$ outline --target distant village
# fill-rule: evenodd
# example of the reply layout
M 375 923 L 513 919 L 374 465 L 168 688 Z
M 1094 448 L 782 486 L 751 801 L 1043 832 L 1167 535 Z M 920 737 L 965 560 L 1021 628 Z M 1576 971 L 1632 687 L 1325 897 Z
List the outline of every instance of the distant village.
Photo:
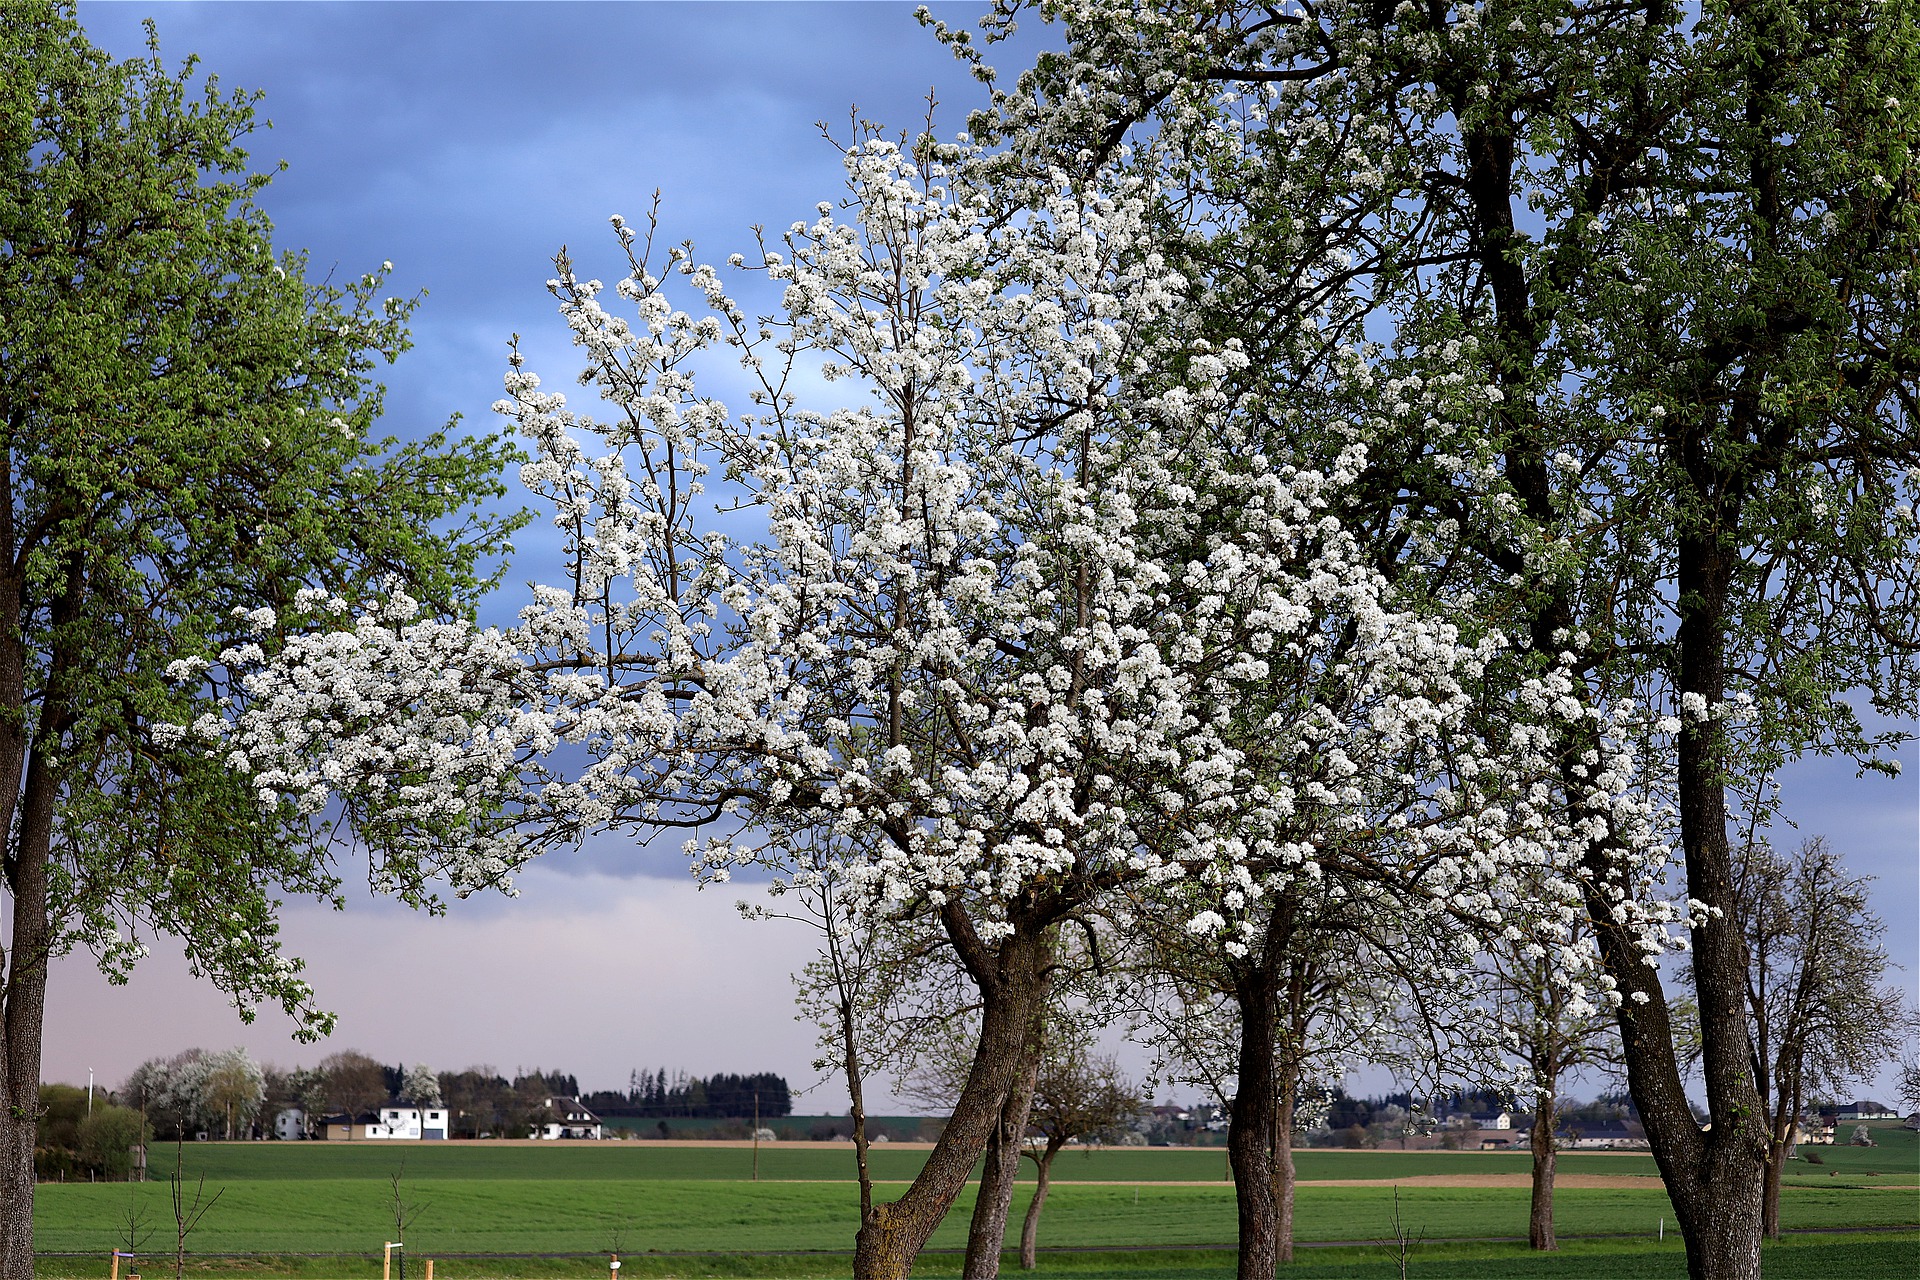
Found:
M 391 1066 L 349 1049 L 308 1068 L 264 1067 L 238 1048 L 221 1052 L 197 1050 L 144 1063 L 117 1089 L 92 1091 L 64 1083 L 44 1085 L 35 1160 L 41 1177 L 130 1176 L 135 1150 L 152 1141 L 238 1140 L 408 1142 L 511 1138 L 554 1142 L 686 1138 L 851 1141 L 853 1127 L 846 1116 L 795 1116 L 789 1084 L 775 1073 L 696 1075 L 635 1069 L 627 1089 L 584 1093 L 570 1073 L 533 1070 L 506 1075 L 486 1065 L 438 1073 L 423 1065 Z M 1303 1147 L 1421 1150 L 1529 1150 L 1535 1117 L 1494 1092 L 1463 1093 L 1423 1102 L 1406 1093 L 1361 1099 L 1336 1088 L 1302 1107 L 1296 1142 Z M 1230 1114 L 1224 1103 L 1164 1104 L 1135 1106 L 1124 1118 L 1073 1139 L 1080 1144 L 1143 1146 L 1223 1144 Z M 1557 1109 L 1553 1143 L 1559 1150 L 1646 1150 L 1647 1135 L 1627 1094 L 1613 1094 Z M 1810 1106 L 1793 1133 L 1795 1144 L 1872 1143 L 1865 1122 L 1901 1119 L 1896 1110 L 1871 1099 Z M 940 1135 L 943 1117 L 870 1117 L 867 1134 L 877 1142 L 932 1141 Z M 1920 1114 L 1906 1120 L 1920 1130 Z

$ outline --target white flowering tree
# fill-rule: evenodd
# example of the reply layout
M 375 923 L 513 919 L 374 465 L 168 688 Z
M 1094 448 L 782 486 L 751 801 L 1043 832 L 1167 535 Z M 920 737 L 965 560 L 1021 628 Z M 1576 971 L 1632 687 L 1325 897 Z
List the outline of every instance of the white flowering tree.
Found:
M 1176 977 L 1231 1001 L 1238 1027 L 1229 1141 L 1240 1208 L 1240 1274 L 1264 1275 L 1291 1255 L 1291 1123 L 1302 1067 L 1312 1056 L 1315 998 L 1329 963 L 1350 963 L 1375 975 L 1380 993 L 1401 993 L 1428 1065 L 1446 1067 L 1449 1047 L 1489 1038 L 1465 998 L 1461 974 L 1478 964 L 1482 938 L 1509 938 L 1557 956 L 1561 995 L 1590 1009 L 1591 947 L 1575 940 L 1582 895 L 1572 856 L 1599 828 L 1614 831 L 1635 860 L 1634 899 L 1645 902 L 1665 863 L 1656 814 L 1641 795 L 1632 734 L 1642 720 L 1630 705 L 1602 712 L 1571 697 L 1572 681 L 1556 666 L 1516 678 L 1506 670 L 1525 659 L 1483 621 L 1463 635 L 1461 603 L 1397 590 L 1329 508 L 1360 482 L 1361 450 L 1349 448 L 1312 501 L 1319 514 L 1298 546 L 1257 575 L 1270 583 L 1293 576 L 1283 608 L 1220 583 L 1221 633 L 1246 625 L 1269 639 L 1232 679 L 1208 690 L 1237 750 L 1234 785 L 1200 809 L 1216 822 L 1205 862 L 1182 864 L 1179 878 L 1146 877 L 1132 893 L 1134 928 L 1148 934 L 1178 922 L 1187 939 L 1166 938 L 1159 948 Z M 1578 794 L 1562 799 L 1547 747 L 1572 725 L 1607 743 L 1605 759 Z M 1648 947 L 1659 948 L 1666 906 L 1652 902 L 1641 922 Z M 1228 476 L 1219 483 L 1225 507 L 1259 510 L 1258 490 L 1241 497 Z M 1386 1039 L 1386 1018 L 1348 1039 L 1352 1051 Z
M 1164 823 L 1184 785 L 1232 775 L 1219 734 L 1191 714 L 1189 692 L 1237 656 L 1192 645 L 1179 618 L 1212 584 L 1173 582 L 1168 547 L 1188 537 L 1188 469 L 1204 471 L 1227 354 L 1177 348 L 1171 336 L 1181 283 L 1138 245 L 1146 193 L 1089 194 L 1057 181 L 1016 225 L 944 189 L 944 151 L 909 156 L 870 136 L 846 156 L 859 219 L 800 225 L 759 265 L 787 288 L 782 318 L 754 324 L 679 250 L 667 260 L 711 312 L 695 319 L 673 307 L 634 232 L 616 222 L 632 271 L 619 287 L 640 321 L 614 318 L 565 263 L 553 287 L 614 421 L 579 416 L 515 362 L 503 405 L 537 453 L 522 479 L 553 503 L 573 574 L 563 586 L 540 589 L 512 634 L 407 619 L 411 602 L 397 597 L 338 633 L 297 644 L 246 677 L 253 702 L 236 725 L 198 724 L 269 800 L 286 795 L 315 812 L 337 798 L 360 822 L 438 849 L 458 892 L 497 881 L 535 846 L 597 829 L 741 824 L 698 850 L 701 873 L 721 879 L 743 861 L 781 864 L 800 839 L 841 832 L 862 857 L 847 875 L 874 911 L 935 919 L 981 995 L 979 1054 L 941 1142 L 902 1199 L 873 1207 L 859 1236 L 861 1274 L 901 1274 L 964 1185 L 1007 1096 L 1010 1071 L 1047 988 L 1045 933 L 1112 878 L 1138 873 L 1147 823 Z M 695 395 L 686 362 L 724 340 L 759 377 L 756 411 L 739 417 Z M 711 525 L 701 490 L 717 461 L 763 525 L 764 539 L 742 546 Z M 820 357 L 828 378 L 855 379 L 872 402 L 821 414 L 798 406 L 790 384 L 802 359 Z M 245 668 L 264 655 L 235 649 L 222 662 Z
M 1503 716 L 1522 727 L 1496 749 L 1467 732 L 1481 669 L 1503 647 L 1395 594 L 1336 512 L 1368 458 L 1360 427 L 1298 459 L 1273 455 L 1226 387 L 1247 368 L 1240 348 L 1202 339 L 1192 289 L 1155 248 L 1156 188 L 1117 169 L 975 184 L 966 147 L 900 147 L 868 133 L 846 150 L 851 219 L 826 206 L 751 264 L 785 289 L 778 315 L 752 320 L 683 248 L 656 262 L 650 239 L 615 218 L 629 273 L 615 287 L 636 318 L 616 316 L 563 256 L 551 285 L 600 403 L 582 412 L 513 359 L 501 405 L 535 453 L 521 479 L 552 506 L 569 576 L 540 588 L 509 632 L 414 618 L 402 594 L 366 606 L 313 593 L 298 603 L 341 616 L 339 631 L 221 655 L 248 694 L 237 720 L 191 726 L 270 802 L 318 812 L 332 804 L 465 891 L 496 883 L 539 848 L 610 828 L 643 836 L 696 827 L 695 870 L 718 881 L 746 864 L 827 876 L 860 913 L 931 926 L 977 991 L 979 1039 L 944 1135 L 904 1195 L 866 1208 L 855 1258 L 859 1276 L 904 1276 L 996 1131 L 1025 1128 L 1018 1078 L 1050 987 L 1054 930 L 1123 886 L 1146 886 L 1183 927 L 1242 957 L 1259 945 L 1264 906 L 1293 881 L 1338 871 L 1440 912 L 1496 921 L 1512 884 L 1611 786 L 1602 769 L 1567 819 L 1521 790 L 1556 717 L 1590 716 L 1552 672 L 1531 678 Z M 691 369 L 714 348 L 734 353 L 754 388 L 746 413 L 697 395 Z M 967 1274 L 992 1275 L 1004 1237 L 1007 1185 L 977 1201 Z M 814 409 L 815 373 L 849 390 L 838 405 Z M 676 275 L 698 314 L 671 301 Z
M 1184 196 L 1237 212 L 1215 235 L 1168 237 L 1168 248 L 1215 303 L 1213 335 L 1243 339 L 1256 369 L 1293 361 L 1298 335 L 1286 303 L 1316 280 L 1337 292 L 1342 331 L 1392 335 L 1376 362 L 1382 375 L 1423 384 L 1461 372 L 1498 393 L 1485 436 L 1485 483 L 1462 488 L 1449 418 L 1421 408 L 1400 419 L 1399 475 L 1381 490 L 1456 526 L 1469 553 L 1453 566 L 1536 652 L 1568 654 L 1575 699 L 1599 707 L 1624 694 L 1672 711 L 1648 741 L 1659 787 L 1675 796 L 1711 1128 L 1703 1132 L 1688 1107 L 1659 971 L 1645 963 L 1631 885 L 1608 832 L 1588 842 L 1579 869 L 1608 975 L 1616 981 L 1630 1086 L 1672 1194 L 1695 1277 L 1757 1275 L 1767 1146 L 1753 1074 L 1727 826 L 1728 794 L 1802 751 L 1840 751 L 1881 770 L 1915 716 L 1920 586 L 1913 504 L 1920 478 L 1911 256 L 1920 234 L 1910 142 L 1920 98 L 1910 5 L 1653 6 L 1630 10 L 1582 0 L 1276 6 L 1208 0 L 1146 8 L 1097 0 L 1046 6 L 1067 28 L 1069 52 L 1036 65 L 975 127 L 1023 166 L 1103 158 L 1170 129 L 1253 144 L 1193 147 L 1159 176 Z M 1577 793 L 1605 752 L 1585 728 L 1561 736 L 1558 787 Z M 1848 698 L 1858 688 L 1900 723 L 1889 736 L 1864 729 Z M 1339 252 L 1336 277 L 1299 270 Z M 999 30 L 1025 5 L 995 5 Z
M 416 1063 L 405 1070 L 398 1096 L 403 1100 L 417 1107 L 436 1108 L 444 1106 L 439 1077 L 423 1063 Z

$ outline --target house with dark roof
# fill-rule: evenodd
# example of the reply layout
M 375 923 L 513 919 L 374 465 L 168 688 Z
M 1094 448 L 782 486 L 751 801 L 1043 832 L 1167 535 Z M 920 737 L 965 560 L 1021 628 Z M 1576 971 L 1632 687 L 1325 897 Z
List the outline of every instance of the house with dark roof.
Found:
M 597 1140 L 602 1137 L 602 1126 L 599 1118 L 575 1097 L 551 1096 L 545 1100 L 547 1115 L 543 1122 L 535 1124 L 533 1136 L 540 1139 L 580 1139 Z

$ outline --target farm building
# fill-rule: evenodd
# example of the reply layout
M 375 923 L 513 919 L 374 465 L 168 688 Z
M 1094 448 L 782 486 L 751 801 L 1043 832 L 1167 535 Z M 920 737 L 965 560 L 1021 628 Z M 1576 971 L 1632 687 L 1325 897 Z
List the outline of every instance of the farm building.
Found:
M 448 1112 L 444 1107 L 422 1108 L 406 1102 L 389 1101 L 376 1110 L 364 1111 L 351 1116 L 340 1114 L 324 1117 L 321 1123 L 321 1136 L 330 1140 L 445 1140 L 448 1136 Z

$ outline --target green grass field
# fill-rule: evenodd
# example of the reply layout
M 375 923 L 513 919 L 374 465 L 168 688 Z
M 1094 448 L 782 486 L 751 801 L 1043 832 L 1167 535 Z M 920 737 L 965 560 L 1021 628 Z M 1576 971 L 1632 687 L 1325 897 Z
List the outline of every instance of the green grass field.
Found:
M 446 1253 L 847 1250 L 856 1226 L 857 1191 L 850 1183 L 640 1182 L 561 1180 L 468 1182 L 422 1179 L 408 1184 L 407 1197 L 425 1207 L 406 1237 L 417 1254 Z M 364 1180 L 232 1183 L 191 1241 L 194 1251 L 225 1253 L 362 1251 L 393 1237 L 389 1186 Z M 1050 1197 L 1043 1229 L 1047 1244 L 1066 1246 L 1231 1245 L 1236 1209 L 1228 1187 L 1060 1185 Z M 1431 1239 L 1526 1234 L 1525 1192 L 1417 1186 L 1398 1191 L 1403 1218 Z M 42 1194 L 36 1215 L 38 1248 L 47 1252 L 107 1251 L 122 1240 L 130 1193 L 125 1186 L 67 1187 Z M 1555 1197 L 1559 1230 L 1568 1236 L 1627 1234 L 1654 1236 L 1663 1217 L 1672 1231 L 1672 1210 L 1657 1183 L 1653 1189 L 1564 1189 Z M 1393 1187 L 1304 1188 L 1298 1198 L 1296 1233 L 1302 1241 L 1356 1241 L 1386 1235 L 1393 1212 Z M 1913 1194 L 1824 1187 L 1797 1189 L 1783 1198 L 1783 1221 L 1788 1228 L 1916 1225 Z M 172 1231 L 165 1187 L 149 1184 L 131 1193 L 162 1236 Z M 963 1245 L 968 1199 L 935 1235 L 934 1245 Z
M 376 1178 L 384 1181 L 404 1159 L 409 1177 L 464 1180 L 740 1180 L 749 1178 L 754 1158 L 751 1149 L 672 1143 L 610 1142 L 534 1146 L 443 1143 L 314 1142 L 310 1143 L 192 1143 L 180 1151 L 188 1178 L 205 1174 L 210 1183 Z M 1351 1151 L 1306 1150 L 1295 1154 L 1301 1180 L 1337 1180 L 1463 1173 L 1526 1173 L 1531 1163 L 1523 1153 Z M 1054 1181 L 1226 1182 L 1225 1149 L 1107 1148 L 1065 1151 L 1054 1164 Z M 759 1166 L 761 1180 L 848 1181 L 855 1177 L 852 1146 L 785 1146 L 775 1143 L 760 1147 Z M 1650 1155 L 1567 1152 L 1558 1161 L 1562 1172 L 1658 1176 Z M 871 1149 L 870 1164 L 878 1180 L 909 1181 L 924 1163 L 926 1151 L 883 1145 Z M 174 1148 L 156 1146 L 152 1156 L 155 1178 L 172 1169 Z M 1875 1166 L 1894 1173 L 1899 1157 L 1889 1151 Z
M 1683 1280 L 1684 1258 L 1677 1240 L 1663 1242 L 1569 1242 L 1547 1260 L 1517 1245 L 1422 1244 L 1411 1256 L 1409 1274 L 1428 1280 L 1575 1280 Z M 1764 1269 L 1769 1280 L 1911 1280 L 1920 1261 L 1920 1232 L 1789 1240 L 1764 1246 Z M 1227 1280 L 1234 1275 L 1234 1255 L 1228 1250 L 1175 1252 L 1043 1253 L 1035 1276 L 1072 1280 Z M 692 1258 L 626 1255 L 621 1278 L 743 1277 L 770 1280 L 835 1280 L 848 1274 L 845 1255 L 710 1256 Z M 435 1280 L 584 1280 L 608 1274 L 599 1258 L 440 1260 Z M 1376 1280 L 1396 1274 L 1395 1260 L 1386 1248 L 1377 1246 L 1301 1250 L 1286 1280 Z M 245 1275 L 303 1280 L 375 1280 L 382 1270 L 378 1255 L 357 1258 L 280 1257 L 249 1260 Z M 40 1280 L 95 1280 L 108 1274 L 103 1260 L 48 1260 L 39 1269 Z M 917 1277 L 959 1276 L 961 1256 L 953 1251 L 924 1254 L 915 1269 Z M 189 1260 L 187 1273 L 198 1278 L 241 1274 L 229 1259 Z M 1002 1275 L 1021 1275 L 1012 1254 L 1003 1259 Z M 164 1267 L 150 1260 L 147 1273 L 157 1278 L 171 1271 L 170 1259 Z
M 210 1184 L 370 1178 L 383 1181 L 405 1160 L 408 1179 L 497 1180 L 739 1180 L 749 1178 L 753 1160 L 751 1149 L 664 1142 L 565 1143 L 548 1146 L 447 1143 L 189 1143 L 181 1152 L 187 1177 L 206 1176 Z M 1466 1173 L 1526 1173 L 1530 1158 L 1522 1152 L 1412 1152 L 1309 1149 L 1296 1152 L 1297 1175 L 1304 1181 L 1389 1178 Z M 1054 1181 L 1199 1182 L 1226 1181 L 1226 1156 L 1223 1148 L 1120 1148 L 1068 1150 L 1055 1162 Z M 1823 1162 L 1796 1161 L 1789 1165 L 1788 1183 L 1920 1175 L 1920 1133 L 1890 1125 L 1875 1130 L 1881 1146 L 1807 1148 Z M 762 1180 L 848 1181 L 855 1175 L 852 1146 L 816 1147 L 769 1143 L 759 1149 Z M 1658 1176 L 1650 1155 L 1566 1152 L 1557 1161 L 1561 1173 Z M 925 1151 L 880 1144 L 872 1149 L 871 1163 L 876 1179 L 910 1181 L 924 1161 Z M 172 1168 L 173 1148 L 155 1147 L 152 1157 L 156 1179 Z
M 459 1261 L 455 1255 L 623 1253 L 633 1266 L 622 1275 L 843 1275 L 857 1217 L 850 1150 L 763 1146 L 760 1183 L 745 1181 L 753 1154 L 745 1149 L 626 1143 L 514 1146 L 309 1144 L 192 1144 L 181 1153 L 189 1184 L 202 1175 L 222 1196 L 188 1243 L 206 1270 L 340 1278 L 369 1275 L 381 1241 L 393 1238 L 390 1176 L 404 1164 L 403 1196 L 422 1210 L 406 1234 L 412 1256 L 440 1258 L 443 1278 L 595 1274 L 589 1259 Z M 1051 1255 L 1046 1269 L 1078 1276 L 1178 1277 L 1231 1275 L 1231 1245 L 1235 1207 L 1220 1150 L 1122 1149 L 1062 1155 L 1042 1231 L 1043 1246 L 1105 1250 Z M 1671 1210 L 1648 1157 L 1568 1153 L 1561 1172 L 1645 1175 L 1643 1186 L 1560 1189 L 1558 1231 L 1577 1246 L 1552 1262 L 1552 1276 L 1681 1275 Z M 1782 1196 L 1786 1228 L 1920 1227 L 1920 1134 L 1889 1127 L 1877 1148 L 1823 1148 L 1819 1166 L 1796 1161 Z M 1429 1242 L 1414 1273 L 1424 1276 L 1538 1276 L 1541 1259 L 1497 1245 L 1443 1242 L 1526 1234 L 1525 1188 L 1400 1186 L 1400 1216 Z M 126 1247 L 129 1211 L 154 1230 L 139 1250 L 147 1259 L 171 1251 L 173 1221 L 164 1183 L 47 1185 L 36 1196 L 36 1234 L 43 1276 L 87 1276 L 114 1246 Z M 1303 1181 L 1353 1181 L 1473 1173 L 1525 1173 L 1524 1154 L 1310 1151 L 1298 1156 Z M 1768 1275 L 1845 1275 L 1850 1280 L 1920 1274 L 1920 1235 L 1904 1231 L 1888 1237 L 1788 1241 Z M 1390 1186 L 1332 1185 L 1301 1188 L 1295 1229 L 1300 1242 L 1366 1242 L 1389 1236 L 1396 1189 Z M 1309 1250 L 1291 1276 L 1356 1276 L 1394 1273 L 1378 1250 Z M 916 1172 L 925 1152 L 882 1147 L 874 1152 L 876 1175 L 897 1183 Z M 932 1241 L 935 1249 L 961 1247 L 971 1198 L 965 1196 Z M 174 1153 L 155 1149 L 156 1177 Z M 947 1275 L 939 1254 L 921 1271 Z M 350 1255 L 272 1261 L 267 1255 Z M 1598 1244 L 1573 1237 L 1636 1237 Z M 1666 1247 L 1652 1242 L 1664 1218 Z M 218 1263 L 209 1255 L 257 1255 Z

